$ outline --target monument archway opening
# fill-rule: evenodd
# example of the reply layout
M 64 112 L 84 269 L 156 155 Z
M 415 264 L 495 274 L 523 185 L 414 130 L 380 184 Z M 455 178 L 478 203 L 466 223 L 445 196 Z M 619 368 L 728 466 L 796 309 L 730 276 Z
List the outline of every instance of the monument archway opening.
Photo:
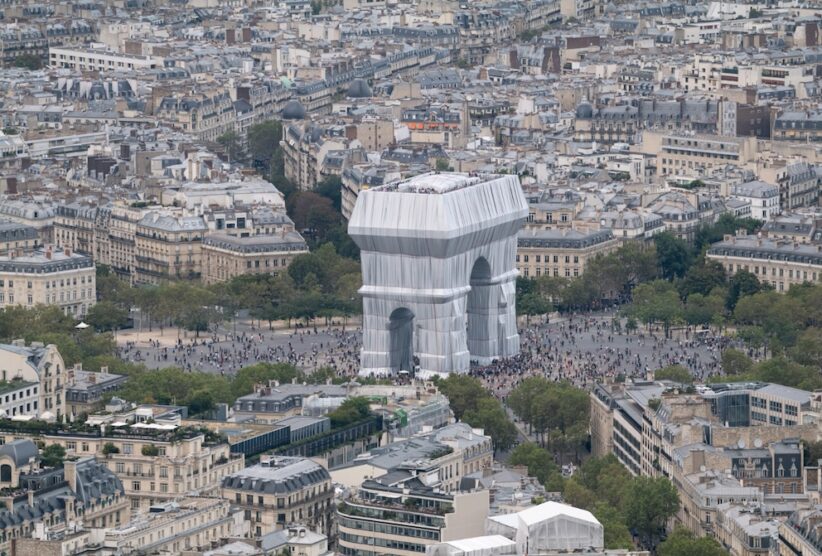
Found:
M 406 308 L 398 308 L 391 313 L 388 326 L 390 333 L 390 367 L 392 372 L 407 371 L 413 371 L 414 345 L 413 331 L 414 323 L 414 316 L 413 312 Z

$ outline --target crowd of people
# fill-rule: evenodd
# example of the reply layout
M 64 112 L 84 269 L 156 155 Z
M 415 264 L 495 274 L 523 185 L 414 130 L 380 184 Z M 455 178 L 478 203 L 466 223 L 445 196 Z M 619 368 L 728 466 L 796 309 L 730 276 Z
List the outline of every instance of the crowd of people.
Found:
M 568 381 L 581 388 L 591 388 L 594 383 L 610 379 L 615 380 L 620 375 L 626 378 L 644 379 L 653 371 L 672 365 L 680 365 L 690 370 L 696 381 L 702 381 L 721 372 L 720 361 L 722 351 L 732 343 L 727 337 L 684 329 L 667 337 L 662 330 L 650 331 L 644 330 L 624 331 L 621 323 L 617 326 L 611 316 L 589 316 L 568 317 L 552 324 L 537 324 L 520 331 L 521 353 L 515 357 L 472 369 L 472 374 L 481 379 L 488 389 L 501 399 L 526 378 L 533 376 L 540 376 L 556 381 Z
M 472 374 L 482 380 L 489 390 L 502 399 L 526 377 L 542 376 L 552 380 L 567 380 L 579 387 L 590 388 L 595 382 L 619 377 L 644 378 L 649 372 L 671 365 L 681 365 L 689 369 L 697 380 L 704 380 L 720 372 L 720 354 L 732 340 L 703 331 L 680 330 L 668 337 L 660 330 L 650 331 L 643 329 L 628 332 L 610 315 L 582 315 L 548 323 L 534 323 L 520 330 L 521 351 L 519 355 L 484 366 L 472 366 Z M 283 331 L 250 329 L 236 333 L 213 334 L 203 338 L 178 339 L 165 343 L 156 338 L 141 342 L 128 341 L 119 348 L 121 358 L 154 368 L 176 366 L 186 370 L 197 370 L 232 374 L 242 368 L 259 362 L 290 363 L 307 372 L 330 366 L 340 377 L 353 378 L 358 374 L 362 330 L 331 327 L 309 327 Z
M 277 363 L 289 363 L 308 372 L 328 365 L 338 371 L 340 375 L 356 375 L 359 356 L 359 330 L 347 331 L 335 328 L 314 328 L 294 329 L 286 333 L 274 331 L 251 330 L 234 333 L 211 334 L 205 337 L 184 339 L 178 338 L 170 344 L 157 339 L 151 338 L 144 342 L 128 341 L 118 348 L 121 359 L 143 364 L 150 368 L 174 366 L 190 371 L 194 370 L 232 374 L 244 367 L 262 362 Z

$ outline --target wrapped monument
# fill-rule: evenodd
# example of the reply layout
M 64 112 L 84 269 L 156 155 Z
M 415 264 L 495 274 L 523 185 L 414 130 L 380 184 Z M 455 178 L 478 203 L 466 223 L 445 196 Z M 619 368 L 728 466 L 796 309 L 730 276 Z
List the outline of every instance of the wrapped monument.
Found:
M 517 176 L 497 175 L 474 176 L 456 173 L 429 173 L 360 192 L 349 223 L 349 233 L 361 250 L 363 285 L 359 292 L 363 298 L 363 345 L 361 355 L 361 375 L 388 374 L 417 369 L 422 376 L 468 371 L 471 360 L 483 364 L 519 353 L 519 343 L 516 324 L 515 295 L 517 233 L 529 212 Z

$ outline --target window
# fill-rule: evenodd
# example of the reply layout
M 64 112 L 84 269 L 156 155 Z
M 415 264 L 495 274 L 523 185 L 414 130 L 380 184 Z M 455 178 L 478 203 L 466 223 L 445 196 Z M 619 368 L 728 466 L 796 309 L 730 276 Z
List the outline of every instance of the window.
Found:
M 122 462 L 117 462 L 115 466 L 116 473 L 120 474 L 125 473 L 125 464 Z
M 141 485 L 140 481 L 133 481 L 132 484 L 132 490 L 135 491 L 140 491 L 140 487 Z

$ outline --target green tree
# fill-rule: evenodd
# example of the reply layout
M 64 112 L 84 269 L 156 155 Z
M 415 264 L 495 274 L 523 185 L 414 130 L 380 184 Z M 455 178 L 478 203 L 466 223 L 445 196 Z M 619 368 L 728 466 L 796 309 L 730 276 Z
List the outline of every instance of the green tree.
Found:
M 120 453 L 120 449 L 112 442 L 108 442 L 103 445 L 102 450 L 103 455 L 109 455 L 116 454 Z
M 716 291 L 706 296 L 699 293 L 693 293 L 688 296 L 683 313 L 683 317 L 688 324 L 695 325 L 706 325 L 714 323 L 720 318 L 722 318 L 725 312 L 725 300 L 721 293 Z
M 124 309 L 110 301 L 101 301 L 88 309 L 85 319 L 98 330 L 103 331 L 116 330 L 124 327 L 128 322 L 128 312 Z
M 363 397 L 354 397 L 347 399 L 336 409 L 328 414 L 332 427 L 337 428 L 347 426 L 367 417 L 370 413 L 370 403 L 368 399 Z
M 477 410 L 479 400 L 490 396 L 479 380 L 475 378 L 465 374 L 450 373 L 447 378 L 438 380 L 436 384 L 441 393 L 449 400 L 449 405 L 457 420 L 461 421 L 466 413 Z
M 271 169 L 273 158 L 279 154 L 279 144 L 282 137 L 282 124 L 278 121 L 271 120 L 253 125 L 249 128 L 247 136 L 249 153 L 253 161 L 267 169 Z
M 747 375 L 752 369 L 754 364 L 750 357 L 741 351 L 729 347 L 728 349 L 724 350 L 721 356 L 721 366 L 724 372 L 729 375 Z
M 663 323 L 667 337 L 669 326 L 683 317 L 683 311 L 679 296 L 673 284 L 663 280 L 656 280 L 652 282 L 638 285 L 634 290 L 632 303 L 628 310 L 629 314 L 647 324 L 656 323 Z
M 795 345 L 791 348 L 790 353 L 791 358 L 798 363 L 810 366 L 818 369 L 822 368 L 822 329 L 812 327 L 806 329 L 799 334 Z
M 242 145 L 240 136 L 235 131 L 228 131 L 218 136 L 216 141 L 225 151 L 230 162 L 235 161 L 242 155 Z
M 40 456 L 41 464 L 46 467 L 62 467 L 66 454 L 65 448 L 61 445 L 57 444 L 51 444 L 42 449 Z
M 475 428 L 482 428 L 486 434 L 492 438 L 495 450 L 508 450 L 517 439 L 517 431 L 514 425 L 509 419 L 503 407 L 498 400 L 490 397 L 485 397 L 477 401 L 476 408 L 467 410 L 463 416 L 463 421 Z
M 740 298 L 758 293 L 762 290 L 762 286 L 755 275 L 745 270 L 740 270 L 730 278 L 726 306 L 730 312 L 734 310 Z
M 330 200 L 335 211 L 341 211 L 342 179 L 339 176 L 331 175 L 324 178 L 319 182 L 315 188 L 316 193 Z
M 42 68 L 42 59 L 38 56 L 34 54 L 21 54 L 14 59 L 14 63 L 15 67 L 24 68 L 31 70 L 37 70 Z
M 597 502 L 597 496 L 589 489 L 580 483 L 573 477 L 565 481 L 563 492 L 563 499 L 566 503 L 576 507 L 589 510 L 594 508 Z
M 445 172 L 452 171 L 448 158 L 437 158 L 435 163 L 435 167 L 436 171 L 441 172 Z
M 646 545 L 652 547 L 656 546 L 658 540 L 665 529 L 668 520 L 675 515 L 679 508 L 680 503 L 677 491 L 671 482 L 665 477 L 652 478 L 648 477 L 636 477 L 627 493 L 624 508 L 627 527 L 635 530 Z
M 296 380 L 301 382 L 305 378 L 302 372 L 294 366 L 288 363 L 273 363 L 262 362 L 247 366 L 239 370 L 231 382 L 231 395 L 236 398 L 252 393 L 256 384 L 268 384 L 269 381 L 276 381 L 282 384 L 290 383 Z
M 700 263 L 691 266 L 678 286 L 678 290 L 682 299 L 685 300 L 692 294 L 697 293 L 707 296 L 714 288 L 724 286 L 727 281 L 725 270 L 721 264 L 713 260 L 702 259 Z
M 517 301 L 517 314 L 530 316 L 543 315 L 551 312 L 553 308 L 551 302 L 535 292 L 527 295 Z
M 339 211 L 335 209 L 332 200 L 312 191 L 301 191 L 291 195 L 291 216 L 295 224 L 296 228 L 312 238 L 316 245 L 327 241 L 329 231 L 337 226 L 342 218 Z
M 566 382 L 555 383 L 540 377 L 533 377 L 525 380 L 510 393 L 507 401 L 509 406 L 516 415 L 530 426 L 539 436 L 544 445 L 547 439 L 552 449 L 562 458 L 566 451 L 571 450 L 577 453 L 581 445 L 585 441 L 590 407 L 589 397 L 585 391 L 577 388 Z
M 658 547 L 657 554 L 660 556 L 691 556 L 695 555 L 706 556 L 724 556 L 729 553 L 715 540 L 709 537 L 695 537 L 692 532 L 683 527 L 677 527 Z
M 693 383 L 693 377 L 688 369 L 681 365 L 671 365 L 655 371 L 655 378 L 658 380 L 668 380 L 684 384 L 689 384 Z
M 678 238 L 668 231 L 655 235 L 654 241 L 657 257 L 657 263 L 660 274 L 665 279 L 670 280 L 684 276 L 688 269 L 692 258 L 692 253 L 686 242 Z
M 819 460 L 822 460 L 822 441 L 815 441 L 811 442 L 803 442 L 804 459 L 805 465 L 814 466 L 818 464 Z
M 604 531 L 604 540 L 605 548 L 610 550 L 623 549 L 629 550 L 634 548 L 632 535 L 626 525 L 621 512 L 616 508 L 606 503 L 599 502 L 596 506 L 593 511 L 594 516 L 599 520 L 603 527 Z
M 527 442 L 519 445 L 511 452 L 508 460 L 509 464 L 527 467 L 528 474 L 536 478 L 545 488 L 548 492 L 561 492 L 563 489 L 563 480 L 558 467 L 550 453 L 533 442 Z

